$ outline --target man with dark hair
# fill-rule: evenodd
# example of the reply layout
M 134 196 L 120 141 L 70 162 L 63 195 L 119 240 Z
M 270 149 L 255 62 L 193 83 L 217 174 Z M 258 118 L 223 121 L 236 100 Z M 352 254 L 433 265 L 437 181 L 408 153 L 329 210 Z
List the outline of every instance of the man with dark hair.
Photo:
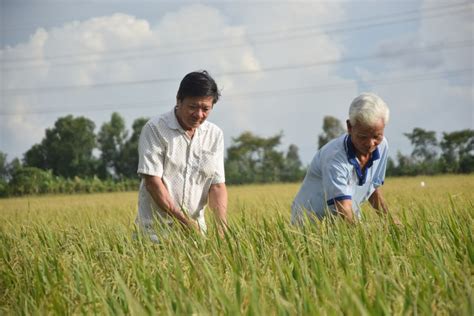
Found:
M 224 143 L 222 129 L 206 120 L 220 96 L 217 85 L 212 77 L 205 71 L 188 73 L 182 80 L 177 93 L 176 104 L 173 110 L 148 121 L 140 134 L 138 174 L 143 178 L 140 184 L 137 223 L 149 236 L 152 241 L 158 242 L 160 234 L 178 222 L 185 228 L 206 233 L 206 224 L 204 218 L 204 210 L 208 202 L 216 217 L 221 235 L 226 228 L 227 196 L 224 171 Z

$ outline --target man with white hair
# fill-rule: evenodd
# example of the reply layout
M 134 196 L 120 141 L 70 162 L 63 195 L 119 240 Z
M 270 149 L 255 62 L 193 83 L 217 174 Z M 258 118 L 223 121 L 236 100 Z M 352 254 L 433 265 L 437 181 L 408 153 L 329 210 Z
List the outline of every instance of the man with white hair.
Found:
M 360 206 L 366 199 L 379 214 L 388 214 L 388 209 L 381 192 L 380 187 L 384 182 L 388 155 L 388 145 L 384 135 L 384 129 L 389 119 L 389 110 L 383 99 L 372 93 L 363 93 L 352 101 L 349 111 L 349 118 L 346 122 L 348 132 L 324 145 L 315 155 L 313 159 L 300 189 L 292 204 L 291 222 L 296 225 L 302 225 L 306 218 L 311 222 L 316 218 L 321 219 L 328 214 L 341 215 L 347 222 L 354 223 L 361 218 Z

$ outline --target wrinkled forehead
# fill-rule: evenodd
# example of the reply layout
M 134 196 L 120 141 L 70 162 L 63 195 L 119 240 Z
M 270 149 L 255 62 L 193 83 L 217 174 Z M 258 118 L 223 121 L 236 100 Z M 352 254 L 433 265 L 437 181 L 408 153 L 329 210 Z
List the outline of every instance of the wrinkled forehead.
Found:
M 353 125 L 353 129 L 362 132 L 373 133 L 382 132 L 384 131 L 385 125 L 382 119 L 381 119 L 376 122 L 377 123 L 370 124 L 358 122 L 357 121 L 355 125 Z

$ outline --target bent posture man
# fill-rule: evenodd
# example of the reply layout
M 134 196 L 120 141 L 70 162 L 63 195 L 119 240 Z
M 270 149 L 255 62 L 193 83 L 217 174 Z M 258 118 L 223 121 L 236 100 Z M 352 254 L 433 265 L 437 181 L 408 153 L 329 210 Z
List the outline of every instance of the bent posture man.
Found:
M 320 219 L 329 214 L 340 215 L 351 224 L 361 217 L 360 206 L 366 199 L 381 214 L 388 214 L 388 209 L 381 192 L 380 187 L 384 182 L 388 155 L 388 145 L 384 135 L 384 129 L 389 119 L 389 109 L 383 100 L 374 94 L 370 93 L 363 93 L 352 101 L 349 111 L 349 118 L 347 122 L 348 133 L 329 142 L 318 151 L 313 159 L 300 189 L 293 202 L 291 220 L 293 224 L 301 225 L 306 217 L 313 221 L 315 217 Z
M 176 105 L 173 110 L 148 121 L 142 130 L 139 143 L 139 158 L 138 173 L 142 178 L 139 191 L 139 199 L 137 223 L 150 234 L 152 240 L 157 241 L 159 233 L 152 229 L 153 224 L 159 227 L 170 227 L 175 223 L 180 223 L 183 227 L 205 232 L 206 226 L 204 212 L 207 202 L 215 214 L 219 224 L 220 234 L 226 227 L 227 192 L 225 184 L 224 167 L 224 143 L 221 129 L 206 120 L 220 96 L 216 83 L 206 71 L 189 73 L 183 79 L 177 92 Z

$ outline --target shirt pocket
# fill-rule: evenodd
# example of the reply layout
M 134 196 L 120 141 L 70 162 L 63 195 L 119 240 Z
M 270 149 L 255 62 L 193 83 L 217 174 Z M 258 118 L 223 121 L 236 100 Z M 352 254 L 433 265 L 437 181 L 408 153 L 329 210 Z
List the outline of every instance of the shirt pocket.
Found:
M 170 151 L 168 151 L 165 155 L 163 163 L 164 165 L 164 175 L 166 175 L 170 177 L 175 177 L 176 175 L 177 174 L 184 175 L 186 168 L 186 155 L 182 155 L 178 154 L 173 155 L 172 156 Z
M 213 177 L 216 169 L 216 162 L 215 164 L 217 152 L 202 150 L 201 153 L 199 166 L 199 170 L 200 174 L 201 174 L 207 178 Z

